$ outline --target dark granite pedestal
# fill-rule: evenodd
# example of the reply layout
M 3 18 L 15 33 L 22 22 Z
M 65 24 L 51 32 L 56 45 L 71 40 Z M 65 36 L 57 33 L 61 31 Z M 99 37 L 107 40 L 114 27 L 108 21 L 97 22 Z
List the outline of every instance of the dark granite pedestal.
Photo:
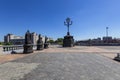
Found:
M 71 37 L 69 30 L 69 26 L 72 25 L 72 22 L 70 18 L 68 17 L 64 23 L 64 25 L 66 25 L 68 29 L 67 35 L 65 37 L 64 35 L 63 43 L 63 47 L 73 47 L 74 45 L 74 40 L 72 35 Z
M 31 44 L 25 44 L 24 47 L 24 53 L 33 53 L 33 45 Z
M 25 35 L 25 41 L 23 54 L 24 52 L 25 54 L 28 53 L 33 53 L 33 45 L 31 39 L 31 33 L 28 31 L 30 30 L 28 30 Z
M 44 49 L 47 49 L 49 44 L 48 41 L 48 37 L 46 35 L 45 38 Z
M 113 59 L 120 62 L 120 53 L 117 53 L 117 56 Z
M 49 44 L 50 43 L 44 43 L 44 49 L 47 49 Z
M 43 43 L 42 39 L 41 34 L 39 34 L 39 38 L 37 42 L 37 50 L 43 50 Z
M 43 50 L 43 44 L 41 43 L 39 44 L 37 44 L 37 50 Z
M 74 45 L 74 41 L 73 36 L 67 35 L 65 37 L 64 35 L 63 43 L 63 47 L 73 47 Z

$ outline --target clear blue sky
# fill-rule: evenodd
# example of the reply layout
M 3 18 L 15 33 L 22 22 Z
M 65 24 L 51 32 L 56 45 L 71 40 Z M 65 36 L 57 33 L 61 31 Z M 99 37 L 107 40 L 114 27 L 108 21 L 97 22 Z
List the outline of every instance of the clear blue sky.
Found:
M 3 40 L 4 35 L 8 34 L 6 33 L 11 33 L 17 35 L 24 35 L 27 30 L 29 30 L 32 32 L 41 33 L 39 34 L 50 36 L 48 37 L 52 37 L 55 39 L 59 37 L 62 37 L 66 35 L 67 28 L 63 23 L 66 18 L 66 17 L 70 17 L 72 19 L 73 23 L 73 24 L 70 28 L 71 35 L 73 35 L 76 40 L 79 40 L 91 38 L 95 38 L 105 36 L 105 29 L 108 25 L 109 29 L 109 35 L 111 36 L 120 38 L 120 0 L 0 0 L 0 41 Z

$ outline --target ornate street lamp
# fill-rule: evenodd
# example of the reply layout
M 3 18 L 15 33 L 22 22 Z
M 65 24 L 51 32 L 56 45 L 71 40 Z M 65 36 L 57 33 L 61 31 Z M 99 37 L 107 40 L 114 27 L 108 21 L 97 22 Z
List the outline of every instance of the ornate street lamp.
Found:
M 69 28 L 70 24 L 71 26 L 72 24 L 73 23 L 69 17 L 65 20 L 67 21 L 64 21 L 64 25 L 67 26 L 68 30 L 67 35 L 70 35 Z

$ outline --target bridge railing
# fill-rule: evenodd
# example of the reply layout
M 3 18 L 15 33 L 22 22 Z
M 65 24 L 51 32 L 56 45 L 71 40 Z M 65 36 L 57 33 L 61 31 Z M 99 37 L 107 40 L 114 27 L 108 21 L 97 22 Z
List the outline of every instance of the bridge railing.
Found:
M 11 46 L 8 45 L 6 46 L 2 46 L 3 48 L 3 52 L 10 51 L 23 49 L 23 45 L 9 45 Z
M 24 45 L 3 45 L 5 46 L 0 46 L 0 54 L 7 53 L 11 53 L 13 51 L 19 52 L 23 52 L 24 48 Z M 37 49 L 37 45 L 33 45 L 33 50 L 36 50 Z
M 3 52 L 3 48 L 4 47 L 0 46 L 0 54 L 4 53 Z
M 22 53 L 23 53 L 24 49 L 24 45 L 2 45 L 4 46 L 0 46 L 0 54 L 9 54 L 13 52 Z M 61 47 L 58 45 L 50 45 L 49 43 L 49 47 L 53 48 L 56 47 Z M 34 52 L 36 49 L 37 51 L 37 45 L 33 45 L 32 44 Z M 43 46 L 44 48 L 44 45 Z

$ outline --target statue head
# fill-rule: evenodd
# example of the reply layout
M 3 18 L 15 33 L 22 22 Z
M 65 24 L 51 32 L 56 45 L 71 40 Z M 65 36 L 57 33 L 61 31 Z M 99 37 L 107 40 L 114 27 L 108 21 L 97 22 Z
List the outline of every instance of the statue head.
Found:
M 39 34 L 39 40 L 41 38 L 41 34 Z
M 38 38 L 39 36 L 37 43 L 43 43 L 42 38 L 40 33 L 39 35 Z

